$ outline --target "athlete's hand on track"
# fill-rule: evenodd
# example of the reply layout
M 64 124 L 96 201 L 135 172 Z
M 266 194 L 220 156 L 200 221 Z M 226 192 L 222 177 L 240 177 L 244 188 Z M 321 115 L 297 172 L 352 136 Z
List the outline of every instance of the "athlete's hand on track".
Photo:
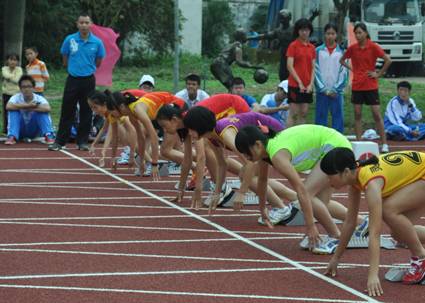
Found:
M 184 196 L 184 191 L 178 191 L 178 192 L 175 198 L 172 198 L 170 201 L 174 203 L 179 203 L 183 200 Z
M 373 297 L 374 296 L 379 296 L 383 294 L 383 290 L 381 286 L 379 278 L 377 275 L 373 275 L 368 277 L 367 288 L 368 295 Z
M 220 197 L 220 193 L 213 193 L 211 199 L 208 212 L 209 215 L 212 215 L 213 211 L 216 209 L 219 202 Z
M 105 156 L 104 158 L 103 156 L 99 158 L 98 163 L 99 167 L 105 167 Z
M 306 236 L 308 237 L 309 243 L 309 249 L 312 250 L 321 240 L 320 235 L 318 231 L 316 226 L 314 224 L 309 227 L 307 225 L 307 229 Z
M 154 181 L 158 181 L 160 179 L 159 174 L 159 170 L 158 165 L 152 165 L 151 176 L 152 176 Z
M 112 158 L 111 161 L 111 168 L 112 172 L 116 173 L 117 171 L 118 164 L 117 161 L 119 159 L 115 158 Z
M 271 229 L 275 228 L 274 227 L 272 223 L 271 223 L 268 215 L 268 211 L 267 207 L 263 207 L 265 208 L 261 209 L 261 216 L 263 221 L 265 225 L 269 227 Z
M 233 200 L 233 207 L 234 211 L 238 211 L 239 212 L 242 208 L 243 210 L 244 205 L 244 201 L 245 195 L 237 191 Z
M 192 199 L 190 208 L 198 210 L 201 208 L 202 208 L 202 204 L 201 189 L 195 188 L 194 192 L 192 196 Z
M 329 263 L 325 272 L 325 275 L 333 277 L 335 277 L 337 273 L 337 269 L 339 261 L 334 255 L 329 262 Z

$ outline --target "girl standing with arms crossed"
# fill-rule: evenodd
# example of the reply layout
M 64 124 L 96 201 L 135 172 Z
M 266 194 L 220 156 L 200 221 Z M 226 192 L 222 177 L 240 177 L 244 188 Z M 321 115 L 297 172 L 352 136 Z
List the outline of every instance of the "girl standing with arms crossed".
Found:
M 289 46 L 286 54 L 287 58 L 287 67 L 289 72 L 288 85 L 288 101 L 290 108 L 287 124 L 287 128 L 298 124 L 304 124 L 306 120 L 306 116 L 308 112 L 309 105 L 313 100 L 312 95 L 314 79 L 314 70 L 316 54 L 314 45 L 309 42 L 309 38 L 313 30 L 312 24 L 308 19 L 302 18 L 297 21 L 294 26 L 294 37 L 296 38 Z
M 354 27 L 354 32 L 357 42 L 349 47 L 341 58 L 339 63 L 344 66 L 353 71 L 352 92 L 351 102 L 354 106 L 355 130 L 357 140 L 361 140 L 362 128 L 362 104 L 369 105 L 371 108 L 374 120 L 382 142 L 381 152 L 385 153 L 389 151 L 387 143 L 383 120 L 380 111 L 380 104 L 378 88 L 378 78 L 384 75 L 391 63 L 391 59 L 383 50 L 379 45 L 371 41 L 365 23 L 357 23 Z M 378 71 L 375 70 L 376 60 L 381 57 L 384 61 L 382 68 Z M 346 59 L 351 59 L 351 66 L 346 63 Z
M 353 231 L 355 226 L 355 219 L 358 213 L 362 191 L 364 192 L 369 211 L 369 265 L 370 263 L 367 285 L 369 295 L 378 296 L 384 294 L 378 276 L 379 267 L 380 235 L 383 220 L 391 229 L 392 236 L 398 241 L 406 244 L 411 254 L 411 267 L 402 279 L 404 284 L 416 284 L 421 282 L 425 276 L 425 226 L 414 226 L 412 222 L 416 221 L 425 214 L 425 153 L 414 151 L 407 151 L 393 152 L 363 161 L 356 161 L 354 154 L 349 148 L 336 148 L 326 154 L 321 163 L 321 169 L 328 177 L 331 185 L 336 189 L 349 185 L 349 196 L 348 213 L 343 225 L 339 244 L 334 255 L 330 261 L 326 273 L 335 277 L 338 264 Z

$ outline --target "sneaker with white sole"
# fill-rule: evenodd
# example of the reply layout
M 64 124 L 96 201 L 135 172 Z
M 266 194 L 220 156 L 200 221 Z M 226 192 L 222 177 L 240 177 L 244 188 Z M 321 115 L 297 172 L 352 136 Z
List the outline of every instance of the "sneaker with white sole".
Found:
M 181 173 L 181 166 L 179 164 L 172 162 L 170 162 L 168 166 L 169 174 L 172 175 L 180 175 Z
M 322 238 L 322 240 L 314 247 L 313 247 L 312 251 L 314 254 L 329 255 L 334 253 L 339 243 L 339 239 L 334 238 L 329 236 L 326 236 Z
M 283 221 L 287 220 L 291 215 L 291 213 L 292 207 L 288 206 L 286 206 L 282 208 L 272 208 L 269 212 L 269 219 L 271 224 L 275 225 L 280 223 Z M 263 220 L 261 216 L 258 219 L 258 223 L 262 225 L 265 225 Z
M 368 237 L 369 232 L 368 228 L 369 224 L 369 218 L 370 217 L 366 216 L 365 217 L 361 223 L 357 226 L 353 234 L 353 236 L 360 238 L 363 238 Z
M 389 152 L 389 148 L 388 144 L 382 144 L 381 151 L 381 153 L 387 153 Z
M 220 198 L 217 207 L 221 207 L 223 206 L 234 196 L 235 192 L 232 188 L 225 183 L 220 195 Z

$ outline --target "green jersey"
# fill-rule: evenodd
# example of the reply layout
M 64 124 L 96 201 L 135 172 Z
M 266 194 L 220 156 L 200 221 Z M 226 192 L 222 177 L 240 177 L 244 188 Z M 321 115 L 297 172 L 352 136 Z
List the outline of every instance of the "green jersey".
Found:
M 291 156 L 291 163 L 299 173 L 300 172 L 312 169 L 324 156 L 328 152 L 334 148 L 339 147 L 346 147 L 352 149 L 352 146 L 346 137 L 334 129 L 322 126 L 305 124 L 288 128 L 280 132 L 273 138 L 268 141 L 266 148 L 268 154 L 271 160 L 277 152 L 283 149 L 287 150 Z

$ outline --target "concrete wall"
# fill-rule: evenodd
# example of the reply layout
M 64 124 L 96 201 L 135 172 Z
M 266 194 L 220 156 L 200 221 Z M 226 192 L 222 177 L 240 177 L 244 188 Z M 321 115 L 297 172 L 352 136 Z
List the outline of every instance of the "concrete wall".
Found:
M 181 45 L 181 50 L 184 52 L 188 52 L 194 54 L 200 55 L 202 50 L 202 0 L 179 0 L 179 8 L 182 14 L 182 16 L 185 20 L 183 21 L 182 28 L 180 34 L 182 38 Z

